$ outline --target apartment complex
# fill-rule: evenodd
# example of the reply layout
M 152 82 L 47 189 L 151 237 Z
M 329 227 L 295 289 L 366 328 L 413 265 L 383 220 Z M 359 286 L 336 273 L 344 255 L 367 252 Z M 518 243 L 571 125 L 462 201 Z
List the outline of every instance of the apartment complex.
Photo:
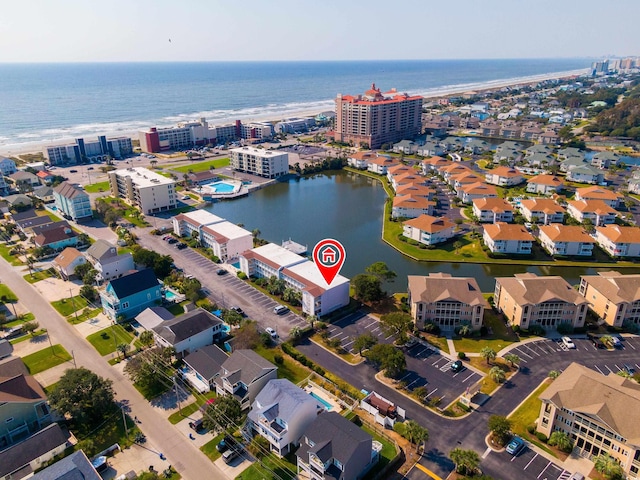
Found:
M 555 328 L 562 324 L 567 324 L 575 328 L 584 326 L 587 309 L 587 301 L 565 280 L 559 276 L 547 276 L 539 277 L 532 273 L 524 273 L 509 277 L 496 278 L 494 300 L 497 310 L 505 315 L 510 325 L 516 325 L 524 329 L 528 329 L 532 326 L 539 326 L 546 329 Z
M 362 95 L 355 96 L 338 94 L 336 101 L 336 112 L 335 141 L 351 143 L 358 146 L 365 144 L 372 149 L 378 149 L 385 143 L 395 143 L 401 140 L 413 138 L 421 133 L 421 120 L 423 97 L 419 96 L 410 96 L 405 93 L 401 94 L 394 89 L 384 93 L 374 85 Z
M 483 321 L 484 310 L 487 304 L 475 278 L 465 277 L 453 277 L 449 274 L 443 273 L 432 273 L 427 276 L 408 276 L 408 300 L 412 317 L 417 328 L 423 329 L 425 324 L 432 323 L 447 331 L 452 331 L 457 327 L 467 324 L 474 330 L 480 329 Z
M 84 219 L 92 218 L 93 213 L 91 207 L 89 195 L 83 190 L 68 182 L 63 182 L 53 189 L 53 195 L 57 210 L 61 212 L 65 218 L 69 218 L 76 222 L 80 221 Z
M 596 275 L 582 276 L 579 291 L 587 301 L 591 310 L 609 325 L 616 327 L 621 327 L 626 323 L 640 324 L 640 275 L 636 274 L 624 275 L 615 271 L 600 272 Z
M 261 278 L 270 278 L 275 277 L 284 281 L 287 286 L 301 293 L 302 311 L 308 315 L 322 316 L 349 304 L 349 279 L 338 274 L 329 286 L 326 282 L 315 264 L 304 257 L 291 252 L 280 246 L 271 243 L 248 251 L 240 255 L 240 268 L 246 275 Z
M 118 159 L 125 157 L 133 152 L 132 141 L 130 137 L 115 137 L 109 138 L 100 135 L 96 141 L 86 141 L 82 138 L 76 139 L 74 143 L 50 146 L 45 147 L 44 153 L 50 165 L 76 164 L 91 161 L 101 161 L 105 160 L 109 157 Z
M 242 147 L 231 150 L 231 167 L 235 170 L 252 174 L 267 178 L 277 178 L 289 173 L 288 153 L 262 149 L 251 147 Z
M 571 437 L 581 456 L 590 457 L 606 454 L 616 459 L 629 478 L 640 478 L 640 448 L 638 440 L 640 436 L 640 385 L 632 379 L 628 379 L 612 373 L 606 376 L 577 363 L 572 363 L 563 372 L 539 397 L 542 403 L 537 423 L 537 431 L 549 436 L 555 431 L 562 431 Z
M 115 197 L 124 199 L 128 203 L 139 208 L 145 215 L 173 209 L 177 207 L 177 197 L 175 188 L 176 182 L 171 179 L 158 174 L 148 169 L 140 167 L 132 167 L 108 172 L 111 193 Z

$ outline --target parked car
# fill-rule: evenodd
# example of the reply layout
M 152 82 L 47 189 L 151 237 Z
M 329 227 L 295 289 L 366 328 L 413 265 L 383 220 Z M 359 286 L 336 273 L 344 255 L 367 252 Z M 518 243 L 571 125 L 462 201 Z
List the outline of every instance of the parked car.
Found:
M 174 244 L 178 242 L 178 240 L 172 237 L 167 240 L 167 242 L 170 244 Z
M 71 173 L 75 173 L 79 172 L 75 169 L 72 169 L 68 171 Z
M 186 244 L 181 242 L 176 245 L 175 246 L 176 249 L 181 250 L 186 248 L 189 246 Z
M 231 463 L 233 460 L 239 456 L 239 451 L 235 448 L 231 447 L 225 451 L 222 455 L 223 461 L 227 464 Z
M 587 336 L 591 341 L 594 347 L 598 349 L 606 349 L 607 347 L 604 343 L 600 338 L 600 337 L 592 333 L 588 332 Z
M 216 271 L 217 275 L 221 276 L 227 274 L 228 272 L 224 269 L 221 268 Z
M 563 336 L 561 340 L 564 345 L 569 349 L 575 349 L 576 347 L 576 346 L 572 340 L 568 337 L 567 336 Z
M 611 339 L 611 345 L 615 348 L 622 348 L 622 344 L 618 337 L 612 336 Z
M 460 360 L 455 360 L 451 365 L 451 370 L 456 373 L 460 372 L 464 367 L 463 362 Z
M 186 200 L 190 200 L 190 197 L 187 195 L 185 195 L 181 197 L 181 200 L 185 201 Z
M 232 438 L 230 436 L 226 435 L 216 446 L 217 451 L 221 453 L 223 453 L 229 449 L 230 447 L 234 442 Z
M 276 331 L 271 327 L 268 327 L 264 330 L 273 338 L 271 339 L 276 339 L 277 337 L 278 336 Z
M 634 367 L 632 365 L 626 364 L 623 366 L 623 370 L 630 375 L 634 375 L 635 371 Z
M 511 455 L 515 456 L 525 447 L 525 443 L 524 440 L 517 436 L 514 436 L 510 443 L 507 445 L 506 449 L 507 453 L 511 454 Z
M 192 429 L 197 432 L 203 430 L 204 428 L 202 419 L 199 419 L 195 421 L 189 422 L 189 427 Z
M 239 314 L 244 317 L 245 315 L 245 311 L 244 313 L 243 309 L 238 306 L 233 306 L 229 309 Z
M 283 315 L 289 312 L 289 308 L 285 306 L 281 305 L 277 305 L 273 310 L 275 314 L 279 315 Z

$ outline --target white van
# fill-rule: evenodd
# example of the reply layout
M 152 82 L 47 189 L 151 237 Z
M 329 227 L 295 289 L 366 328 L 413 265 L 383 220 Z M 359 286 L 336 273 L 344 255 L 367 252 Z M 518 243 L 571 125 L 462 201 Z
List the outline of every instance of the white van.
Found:
M 282 315 L 288 312 L 289 312 L 289 308 L 285 306 L 281 305 L 277 305 L 273 310 L 275 314 L 280 315 Z

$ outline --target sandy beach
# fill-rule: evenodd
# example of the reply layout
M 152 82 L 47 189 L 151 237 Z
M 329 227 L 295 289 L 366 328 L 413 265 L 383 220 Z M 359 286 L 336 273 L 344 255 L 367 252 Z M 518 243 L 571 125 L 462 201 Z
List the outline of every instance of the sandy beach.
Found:
M 408 92 L 408 93 L 421 95 L 426 99 L 432 99 L 470 92 L 478 93 L 502 88 L 535 84 L 547 80 L 570 78 L 586 74 L 588 69 L 576 70 L 529 76 L 527 77 L 497 80 L 475 84 L 454 85 L 422 92 Z M 75 142 L 74 136 L 53 141 L 43 141 L 29 142 L 0 146 L 0 154 L 6 156 L 14 156 L 31 153 L 42 152 L 47 145 L 61 145 Z M 285 118 L 314 116 L 331 108 L 320 109 L 304 109 L 288 112 L 286 116 L 274 119 L 273 113 L 263 116 L 258 115 L 245 118 L 230 118 L 225 122 L 215 122 L 219 124 L 227 124 L 238 119 L 244 122 L 259 121 L 277 122 Z M 120 132 L 103 132 L 108 136 L 129 136 L 134 139 L 138 139 L 138 131 Z M 193 120 L 197 119 L 198 115 L 194 113 Z M 149 127 L 156 126 L 166 126 L 164 125 L 149 125 Z M 85 138 L 94 138 L 88 136 Z

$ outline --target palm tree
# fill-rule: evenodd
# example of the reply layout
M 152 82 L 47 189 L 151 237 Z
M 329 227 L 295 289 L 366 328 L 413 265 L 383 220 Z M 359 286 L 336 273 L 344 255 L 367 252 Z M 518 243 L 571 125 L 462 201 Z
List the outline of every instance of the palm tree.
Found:
M 130 349 L 130 345 L 127 343 L 121 343 L 116 346 L 118 352 L 122 353 L 124 359 L 125 358 L 127 353 Z
M 150 162 L 151 167 L 154 168 L 158 164 L 158 160 L 154 159 L 153 158 Z
M 505 381 L 506 377 L 504 370 L 498 366 L 493 366 L 490 371 L 489 374 L 492 380 L 497 383 L 502 383 Z
M 462 246 L 462 242 L 458 241 L 455 241 L 453 244 L 454 250 L 455 248 L 455 253 L 458 254 L 460 249 Z
M 552 370 L 548 373 L 548 377 L 554 380 L 560 375 L 560 372 L 556 370 Z
M 509 353 L 509 354 L 504 355 L 504 359 L 510 363 L 511 367 L 512 367 L 519 364 L 521 359 L 518 355 Z
M 405 432 L 406 438 L 412 443 L 416 444 L 416 453 L 418 450 L 420 445 L 427 441 L 428 441 L 429 435 L 428 430 L 413 420 L 409 420 L 405 422 Z
M 568 453 L 573 449 L 573 441 L 569 435 L 562 431 L 554 431 L 550 436 L 548 443 L 549 445 L 556 446 L 562 451 Z
M 466 450 L 459 448 L 455 448 L 450 452 L 449 456 L 456 466 L 456 472 L 461 474 L 472 475 L 477 472 L 480 462 L 480 457 L 474 450 Z
M 481 350 L 480 355 L 487 363 L 488 364 L 495 359 L 497 355 L 495 351 L 490 347 L 485 347 Z
M 621 467 L 617 460 L 607 454 L 599 454 L 594 460 L 594 468 L 600 473 L 611 479 L 614 478 L 623 478 L 623 472 Z

